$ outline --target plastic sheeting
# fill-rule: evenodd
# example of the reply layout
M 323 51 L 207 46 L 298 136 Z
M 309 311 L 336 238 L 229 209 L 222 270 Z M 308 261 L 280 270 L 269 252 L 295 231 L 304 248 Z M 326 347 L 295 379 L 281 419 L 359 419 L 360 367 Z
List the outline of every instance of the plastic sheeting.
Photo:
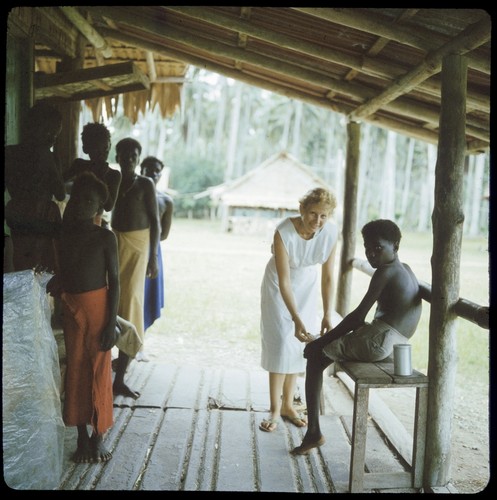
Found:
M 9 487 L 20 490 L 55 489 L 59 485 L 62 471 L 65 429 L 62 417 L 60 394 L 61 379 L 57 346 L 50 324 L 50 309 L 45 287 L 52 274 L 35 275 L 32 269 L 3 275 L 3 442 L 4 480 Z

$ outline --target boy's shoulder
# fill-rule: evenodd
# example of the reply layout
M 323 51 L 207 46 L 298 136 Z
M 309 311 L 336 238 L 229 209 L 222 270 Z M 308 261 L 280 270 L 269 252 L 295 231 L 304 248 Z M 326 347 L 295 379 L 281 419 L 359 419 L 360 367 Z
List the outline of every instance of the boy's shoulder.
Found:
M 106 172 L 109 176 L 110 175 L 122 177 L 121 171 L 118 169 L 109 165 L 109 163 L 106 163 Z
M 86 159 L 80 158 L 75 158 L 73 161 L 71 166 L 74 168 L 83 169 L 88 169 L 91 163 L 91 161 Z
M 136 175 L 137 184 L 139 187 L 144 188 L 152 186 L 155 192 L 155 186 L 153 180 L 146 176 L 139 174 Z
M 111 167 L 107 162 L 107 164 L 105 172 L 105 179 L 106 179 L 108 183 L 109 181 L 116 182 L 121 181 L 122 177 L 121 171 Z
M 173 202 L 173 198 L 167 193 L 163 191 L 159 190 L 157 190 L 156 193 L 157 193 L 157 197 L 167 202 Z

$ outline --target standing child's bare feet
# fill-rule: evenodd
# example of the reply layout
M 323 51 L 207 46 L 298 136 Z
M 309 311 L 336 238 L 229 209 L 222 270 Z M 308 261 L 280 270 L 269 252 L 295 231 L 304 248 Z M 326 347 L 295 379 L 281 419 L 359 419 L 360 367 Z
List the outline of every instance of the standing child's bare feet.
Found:
M 112 454 L 103 444 L 102 435 L 93 435 L 90 440 L 90 442 L 92 453 L 93 462 L 95 463 L 106 462 L 112 458 Z
M 78 436 L 77 443 L 77 449 L 73 454 L 71 458 L 75 463 L 89 463 L 93 462 L 92 449 L 91 451 L 90 440 L 87 434 L 85 438 L 84 434 L 83 436 Z
M 114 397 L 118 395 L 121 395 L 125 397 L 130 397 L 134 399 L 137 399 L 140 395 L 140 393 L 129 388 L 126 384 L 122 383 L 118 383 L 114 382 L 113 387 L 113 393 Z

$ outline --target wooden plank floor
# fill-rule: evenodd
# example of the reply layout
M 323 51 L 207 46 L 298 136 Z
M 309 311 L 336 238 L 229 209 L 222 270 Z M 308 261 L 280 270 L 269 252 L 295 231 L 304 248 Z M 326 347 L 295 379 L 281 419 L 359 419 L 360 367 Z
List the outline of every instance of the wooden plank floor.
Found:
M 301 442 L 303 431 L 288 423 L 280 423 L 273 433 L 260 432 L 258 425 L 267 416 L 269 399 L 267 373 L 262 371 L 206 369 L 151 363 L 131 363 L 126 380 L 132 388 L 141 392 L 140 399 L 116 397 L 114 403 L 115 424 L 105 435 L 104 441 L 114 457 L 104 464 L 75 464 L 69 459 L 76 447 L 76 427 L 66 428 L 63 473 L 59 490 L 121 490 L 208 491 L 338 493 L 347 492 L 350 454 L 350 429 L 352 418 L 352 400 L 342 383 L 334 377 L 327 377 L 325 384 L 326 414 L 321 417 L 322 430 L 328 442 L 307 456 L 293 457 L 288 451 Z M 403 471 L 404 467 L 377 430 L 374 423 L 369 421 L 366 467 L 372 471 Z M 300 395 L 304 396 L 303 379 L 299 378 Z M 415 492 L 404 489 L 395 492 Z

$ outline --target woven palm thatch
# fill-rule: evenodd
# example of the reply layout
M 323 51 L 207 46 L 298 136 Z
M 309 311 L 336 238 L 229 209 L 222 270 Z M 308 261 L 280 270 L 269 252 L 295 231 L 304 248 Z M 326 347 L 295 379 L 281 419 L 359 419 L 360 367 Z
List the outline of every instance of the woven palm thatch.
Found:
M 182 83 L 161 82 L 160 79 L 175 78 L 184 78 L 187 70 L 188 65 L 156 53 L 152 54 L 155 75 L 151 73 L 151 69 L 147 60 L 147 55 L 145 51 L 117 42 L 112 42 L 112 48 L 113 56 L 105 61 L 105 64 L 116 64 L 123 61 L 132 60 L 144 74 L 148 76 L 151 80 L 149 89 L 127 92 L 113 99 L 106 97 L 85 101 L 92 111 L 94 120 L 98 121 L 101 116 L 103 105 L 108 117 L 115 116 L 119 97 L 123 99 L 123 111 L 133 124 L 137 122 L 140 113 L 144 114 L 147 110 L 153 111 L 158 104 L 162 118 L 172 117 L 181 105 L 181 91 Z M 98 61 L 87 58 L 84 66 L 89 67 Z M 86 50 L 91 54 L 91 48 Z
M 181 105 L 181 85 L 174 83 L 152 83 L 149 90 L 145 90 L 125 93 L 120 96 L 105 97 L 94 99 L 86 100 L 85 103 L 92 111 L 92 115 L 95 122 L 99 121 L 103 111 L 104 106 L 107 117 L 111 117 L 115 115 L 119 98 L 123 98 L 123 113 L 133 124 L 137 123 L 140 112 L 143 116 L 147 110 L 153 111 L 158 104 L 162 118 L 172 117 Z
M 98 123 L 105 112 L 106 117 L 115 117 L 120 99 L 122 99 L 123 112 L 134 125 L 137 121 L 140 113 L 144 114 L 147 111 L 153 111 L 158 105 L 162 118 L 172 117 L 180 107 L 182 83 L 177 81 L 169 82 L 164 80 L 170 79 L 183 80 L 189 65 L 157 53 L 149 54 L 144 50 L 135 48 L 118 42 L 112 42 L 112 57 L 105 59 L 97 57 L 95 49 L 89 45 L 85 48 L 84 68 L 93 68 L 97 66 L 119 64 L 128 61 L 133 61 L 140 71 L 150 79 L 150 84 L 148 89 L 127 92 L 120 94 L 89 99 L 84 100 L 85 105 L 91 109 L 93 120 Z M 35 70 L 42 73 L 51 74 L 57 72 L 57 64 L 60 59 L 56 57 L 37 57 Z M 44 46 L 38 46 L 39 51 Z M 153 62 L 152 68 L 150 58 Z M 147 59 L 147 55 L 152 57 Z

